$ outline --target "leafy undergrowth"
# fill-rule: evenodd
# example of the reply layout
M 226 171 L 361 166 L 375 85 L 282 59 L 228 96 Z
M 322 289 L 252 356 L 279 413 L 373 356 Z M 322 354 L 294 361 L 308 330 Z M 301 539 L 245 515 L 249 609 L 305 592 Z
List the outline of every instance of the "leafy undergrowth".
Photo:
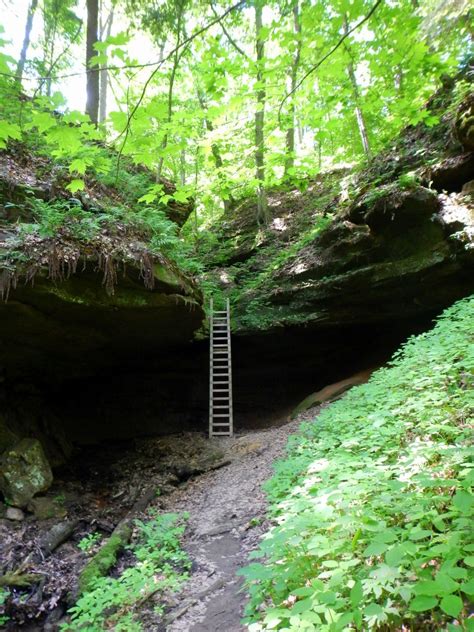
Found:
M 460 301 L 446 311 L 432 331 L 410 339 L 395 356 L 388 368 L 378 370 L 367 384 L 353 389 L 341 400 L 324 409 L 314 422 L 302 424 L 301 433 L 290 439 L 288 457 L 276 465 L 276 473 L 267 485 L 274 525 L 254 556 L 264 558 L 243 570 L 250 596 L 246 621 L 251 632 L 266 630 L 317 630 L 321 632 L 341 630 L 474 630 L 474 618 L 469 618 L 469 601 L 474 595 L 474 544 L 472 528 L 474 515 L 472 437 L 469 421 L 474 409 L 473 385 L 474 367 L 474 296 Z
M 120 632 L 139 632 L 145 629 L 139 619 L 141 606 L 151 597 L 158 598 L 163 595 L 178 591 L 183 582 L 187 579 L 190 562 L 185 552 L 181 549 L 180 541 L 185 529 L 186 515 L 164 514 L 156 515 L 148 522 L 136 520 L 138 531 L 135 542 L 129 547 L 134 556 L 135 564 L 127 568 L 117 577 L 103 577 L 95 580 L 91 588 L 82 595 L 75 606 L 70 609 L 71 623 L 62 625 L 63 632 L 113 630 Z M 158 617 L 162 611 L 162 606 L 157 606 L 155 610 Z

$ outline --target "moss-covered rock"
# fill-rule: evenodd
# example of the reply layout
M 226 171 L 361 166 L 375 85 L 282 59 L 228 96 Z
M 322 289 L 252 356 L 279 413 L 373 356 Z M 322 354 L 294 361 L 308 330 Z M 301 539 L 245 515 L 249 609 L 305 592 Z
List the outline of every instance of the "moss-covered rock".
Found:
M 18 507 L 26 507 L 35 494 L 47 490 L 53 481 L 52 471 L 39 441 L 35 439 L 22 439 L 19 443 L 4 452 L 0 460 L 0 490 L 9 503 Z

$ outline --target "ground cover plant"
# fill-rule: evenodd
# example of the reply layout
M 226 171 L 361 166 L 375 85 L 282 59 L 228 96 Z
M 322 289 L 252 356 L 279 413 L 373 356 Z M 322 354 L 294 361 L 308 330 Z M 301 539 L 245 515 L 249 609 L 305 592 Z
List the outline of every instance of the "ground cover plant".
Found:
M 251 597 L 246 618 L 250 632 L 269 630 L 450 630 L 474 630 L 474 623 L 469 604 L 474 594 L 474 519 L 472 427 L 474 371 L 474 297 L 464 299 L 445 311 L 433 330 L 410 339 L 395 356 L 388 367 L 375 372 L 368 384 L 353 389 L 341 400 L 325 408 L 315 420 L 302 424 L 301 432 L 290 440 L 287 458 L 277 463 L 274 477 L 266 484 L 274 524 L 255 555 L 258 559 L 243 570 Z
M 129 547 L 135 561 L 116 577 L 109 576 L 97 578 L 91 583 L 91 587 L 84 591 L 74 607 L 70 609 L 71 623 L 65 624 L 60 628 L 67 632 L 77 630 L 97 631 L 111 629 L 124 632 L 136 632 L 144 629 L 139 621 L 137 611 L 142 604 L 155 594 L 162 596 L 165 592 L 176 592 L 188 576 L 190 562 L 185 552 L 181 550 L 180 541 L 185 529 L 186 516 L 174 514 L 152 514 L 151 519 L 146 521 L 136 520 L 137 533 L 133 543 Z

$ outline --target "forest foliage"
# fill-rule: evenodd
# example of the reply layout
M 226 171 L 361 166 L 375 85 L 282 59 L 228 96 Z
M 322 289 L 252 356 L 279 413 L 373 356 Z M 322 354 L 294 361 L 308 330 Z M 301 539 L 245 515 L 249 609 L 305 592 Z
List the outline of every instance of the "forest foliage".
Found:
M 282 182 L 296 183 L 310 174 L 339 165 L 363 163 L 383 147 L 407 124 L 435 125 L 437 118 L 421 106 L 429 95 L 473 53 L 469 2 L 448 3 L 399 1 L 334 0 L 315 3 L 308 0 L 257 0 L 230 5 L 220 1 L 117 0 L 111 3 L 88 0 L 88 14 L 77 0 L 30 0 L 20 60 L 6 53 L 10 33 L 4 32 L 0 44 L 0 149 L 15 141 L 29 142 L 50 156 L 69 174 L 67 188 L 73 197 L 86 189 L 88 176 L 120 182 L 122 157 L 149 169 L 157 177 L 137 193 L 137 201 L 153 210 L 161 209 L 170 199 L 159 180 L 164 176 L 179 184 L 174 196 L 179 201 L 197 198 L 197 213 L 182 235 L 190 237 L 228 210 L 236 198 L 258 195 L 259 221 L 266 222 L 266 189 Z M 95 79 L 93 116 L 69 107 L 67 82 L 88 74 L 87 103 L 91 98 L 89 80 Z M 145 48 L 153 59 L 145 62 L 136 51 Z M 87 67 L 77 63 L 78 54 L 87 62 Z M 35 42 L 30 37 L 35 27 L 39 36 Z
M 391 629 L 467 631 L 474 629 L 474 620 L 470 617 L 469 604 L 474 595 L 474 545 L 472 541 L 474 510 L 471 427 L 474 410 L 474 341 L 472 329 L 474 298 L 466 298 L 444 312 L 433 330 L 412 338 L 396 353 L 388 367 L 375 371 L 368 384 L 354 388 L 342 399 L 323 409 L 317 418 L 302 425 L 299 433 L 290 438 L 287 457 L 276 464 L 274 477 L 266 485 L 274 525 L 253 557 L 259 559 L 243 570 L 251 597 L 247 610 L 249 630 L 317 630 L 321 631 Z

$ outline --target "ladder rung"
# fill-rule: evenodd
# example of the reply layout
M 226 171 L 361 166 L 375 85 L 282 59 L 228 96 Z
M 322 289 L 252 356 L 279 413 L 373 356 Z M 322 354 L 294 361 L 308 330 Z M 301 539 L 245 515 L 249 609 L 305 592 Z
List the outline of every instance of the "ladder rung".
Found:
M 224 393 L 228 393 L 229 392 L 229 388 L 225 388 L 227 389 L 213 389 L 213 392 L 216 393 L 220 392 Z
M 216 432 L 212 431 L 211 434 L 211 436 L 230 436 L 230 427 L 228 432 Z

